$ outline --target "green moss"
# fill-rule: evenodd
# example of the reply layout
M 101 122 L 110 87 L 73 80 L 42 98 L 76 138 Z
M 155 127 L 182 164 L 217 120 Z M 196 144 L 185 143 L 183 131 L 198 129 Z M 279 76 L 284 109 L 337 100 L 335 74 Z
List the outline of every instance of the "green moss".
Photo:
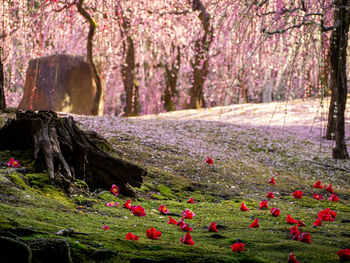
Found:
M 175 197 L 172 191 L 167 186 L 160 184 L 157 187 L 157 191 L 164 196 L 173 199 L 171 198 L 175 198 Z
M 39 188 L 43 188 L 51 183 L 51 181 L 47 173 L 38 173 L 34 174 L 26 174 L 26 177 L 28 181 L 30 186 Z
M 22 189 L 26 189 L 29 188 L 22 178 L 22 175 L 21 175 L 17 173 L 13 172 L 11 173 L 10 173 L 6 176 L 8 177 L 12 180 L 11 181 Z

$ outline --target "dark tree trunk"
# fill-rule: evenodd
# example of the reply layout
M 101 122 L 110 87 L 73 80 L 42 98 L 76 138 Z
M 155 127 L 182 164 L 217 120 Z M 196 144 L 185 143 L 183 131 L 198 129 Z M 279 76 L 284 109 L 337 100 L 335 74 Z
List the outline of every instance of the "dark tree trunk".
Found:
M 4 110 L 6 108 L 6 104 L 4 88 L 4 74 L 2 61 L 1 56 L 2 49 L 0 47 L 0 110 Z
M 139 187 L 141 186 L 143 178 L 146 174 L 145 170 L 135 165 L 113 157 L 102 150 L 102 146 L 112 148 L 107 141 L 95 132 L 85 132 L 79 129 L 72 117 L 64 118 L 59 118 L 55 112 L 47 111 L 40 111 L 36 113 L 29 111 L 26 112 L 18 111 L 16 115 L 16 120 L 10 119 L 0 131 L 0 149 L 6 149 L 23 150 L 34 149 L 34 156 L 36 167 L 46 167 L 53 184 L 60 187 L 68 194 L 72 192 L 74 188 L 74 178 L 85 180 L 90 189 L 102 188 L 109 190 L 112 184 L 118 185 L 122 194 L 127 195 L 135 195 L 128 185 Z
M 163 103 L 165 111 L 174 111 L 175 109 L 175 104 L 174 99 L 179 96 L 179 94 L 176 88 L 181 61 L 181 57 L 180 48 L 178 45 L 177 50 L 177 54 L 176 59 L 172 64 L 170 69 L 168 65 L 164 65 L 166 72 L 166 85 L 162 98 Z M 173 44 L 172 45 L 172 51 L 175 52 L 175 48 Z
M 93 38 L 95 33 L 96 27 L 96 23 L 87 11 L 82 7 L 84 0 L 80 0 L 77 4 L 77 8 L 79 13 L 89 22 L 90 27 L 87 39 L 87 60 L 91 67 L 95 76 L 96 82 L 96 92 L 93 105 L 91 114 L 94 115 L 98 115 L 103 112 L 101 105 L 102 89 L 102 84 L 101 79 L 97 71 L 97 69 L 93 61 Z
M 203 87 L 207 77 L 209 65 L 209 52 L 210 46 L 213 40 L 213 28 L 210 23 L 210 15 L 200 0 L 189 0 L 192 1 L 192 11 L 199 11 L 199 19 L 201 20 L 202 26 L 204 33 L 202 37 L 195 42 L 195 55 L 194 60 L 192 64 L 193 71 L 193 75 L 192 86 L 190 92 L 190 103 L 187 108 L 197 109 L 200 108 L 204 105 Z
M 349 159 L 349 157 L 345 141 L 345 120 L 344 122 L 347 96 L 346 56 L 347 56 L 346 52 L 347 48 L 349 27 L 350 23 L 350 13 L 345 7 L 350 5 L 350 0 L 335 0 L 334 20 L 338 26 L 332 32 L 330 47 L 331 83 L 332 94 L 327 129 L 327 136 L 334 134 L 336 143 L 336 146 L 333 150 L 333 159 Z
M 124 53 L 123 63 L 121 69 L 121 73 L 126 96 L 126 103 L 125 112 L 124 116 L 136 116 L 140 115 L 139 86 L 135 74 L 135 49 L 133 39 L 130 35 L 130 21 L 125 15 L 120 4 L 119 3 L 116 12 L 119 20 L 120 30 L 122 37 L 124 37 L 123 44 L 123 55 Z

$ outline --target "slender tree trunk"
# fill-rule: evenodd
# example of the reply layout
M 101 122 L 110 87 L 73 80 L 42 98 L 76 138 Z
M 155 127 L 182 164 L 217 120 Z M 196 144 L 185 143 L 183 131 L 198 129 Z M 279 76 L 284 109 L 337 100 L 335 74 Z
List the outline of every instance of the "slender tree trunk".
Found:
M 177 54 L 176 59 L 172 64 L 170 69 L 168 65 L 164 65 L 166 72 L 166 85 L 162 98 L 163 103 L 165 111 L 174 111 L 175 109 L 175 104 L 174 99 L 179 96 L 177 95 L 179 94 L 176 88 L 179 70 L 180 69 L 181 57 L 180 48 L 178 45 L 177 50 Z M 175 48 L 173 44 L 172 45 L 172 51 L 175 52 Z
M 93 39 L 95 32 L 97 26 L 95 21 L 94 20 L 86 10 L 82 7 L 84 0 L 80 0 L 77 4 L 77 8 L 79 13 L 89 22 L 90 27 L 87 39 L 87 60 L 91 67 L 95 76 L 96 82 L 96 92 L 93 104 L 93 106 L 91 114 L 96 115 L 98 115 L 100 111 L 102 113 L 102 109 L 100 110 L 101 107 L 100 102 L 101 104 L 102 90 L 102 85 L 100 77 L 98 73 L 95 65 L 93 61 Z
M 334 131 L 336 146 L 333 150 L 333 159 L 349 159 L 349 157 L 345 141 L 345 120 L 344 122 L 347 96 L 346 54 L 350 21 L 350 13 L 345 7 L 350 5 L 350 0 L 337 0 L 335 2 L 334 19 L 338 25 L 332 32 L 330 47 L 331 82 L 332 94 L 329 116 L 329 121 L 328 126 L 331 131 L 334 126 Z M 331 124 L 333 120 L 334 124 Z
M 4 74 L 2 61 L 1 54 L 2 49 L 0 47 L 0 110 L 4 110 L 6 108 L 6 104 L 4 88 Z
M 126 96 L 126 103 L 125 112 L 124 116 L 136 116 L 140 115 L 139 86 L 136 79 L 135 68 L 136 65 L 135 60 L 135 50 L 133 38 L 129 35 L 130 27 L 130 22 L 128 18 L 126 18 L 121 6 L 119 5 L 116 11 L 120 24 L 120 31 L 123 38 L 124 36 L 123 45 L 123 51 L 124 57 L 122 66 L 121 71 L 122 79 Z
M 209 52 L 210 46 L 213 40 L 213 28 L 210 23 L 210 15 L 200 0 L 192 0 L 192 11 L 199 11 L 199 18 L 202 24 L 202 28 L 204 32 L 203 37 L 197 40 L 195 44 L 195 54 L 194 61 L 192 64 L 193 71 L 193 75 L 192 86 L 190 92 L 190 103 L 187 108 L 199 109 L 204 105 L 204 99 L 203 88 L 205 81 L 207 77 L 209 65 Z

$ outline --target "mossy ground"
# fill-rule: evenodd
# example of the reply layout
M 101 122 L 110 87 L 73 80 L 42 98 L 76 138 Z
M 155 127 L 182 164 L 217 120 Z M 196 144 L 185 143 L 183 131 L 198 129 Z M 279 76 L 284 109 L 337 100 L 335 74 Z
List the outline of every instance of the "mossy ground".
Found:
M 33 163 L 30 157 L 20 152 L 0 152 L 0 160 L 3 167 L 0 171 L 0 228 L 29 227 L 38 230 L 36 236 L 58 237 L 53 234 L 60 230 L 73 227 L 77 234 L 66 238 L 72 248 L 73 262 L 93 262 L 93 251 L 107 249 L 117 252 L 103 262 L 135 262 L 139 259 L 166 260 L 170 262 L 287 262 L 288 254 L 292 251 L 301 262 L 338 262 L 337 250 L 350 247 L 350 184 L 349 165 L 346 161 L 334 161 L 327 154 L 327 150 L 315 150 L 314 155 L 310 156 L 310 150 L 318 149 L 317 142 L 287 134 L 277 137 L 272 136 L 257 128 L 242 128 L 220 122 L 193 121 L 189 123 L 181 120 L 143 119 L 104 119 L 79 117 L 83 128 L 98 128 L 113 144 L 119 157 L 137 163 L 147 169 L 148 173 L 141 188 L 137 190 L 139 198 L 131 200 L 132 204 L 138 204 L 146 208 L 146 217 L 137 217 L 122 207 L 127 197 L 115 197 L 107 191 L 97 191 L 92 194 L 77 193 L 69 198 L 50 185 L 47 174 L 4 167 L 10 156 L 23 160 L 22 165 L 31 168 Z M 188 207 L 196 213 L 195 219 L 187 221 L 193 229 L 194 246 L 183 245 L 179 240 L 185 233 L 176 226 L 167 224 L 168 217 L 160 214 L 158 208 L 163 202 L 178 221 L 182 211 Z M 301 231 L 310 233 L 312 237 L 311 244 L 293 241 L 289 233 L 290 226 L 284 221 L 288 214 L 307 223 Z M 325 190 L 316 190 L 311 186 L 318 180 L 332 185 L 341 200 L 337 203 L 326 200 L 314 200 L 311 193 L 316 192 L 330 196 Z M 318 212 L 329 207 L 339 214 L 334 222 L 325 222 L 321 227 L 312 227 Z M 280 217 L 271 217 L 269 210 L 259 210 L 259 204 L 271 190 L 276 198 L 268 201 L 269 207 L 278 207 L 281 211 Z M 152 226 L 163 232 L 160 240 L 148 240 L 144 231 Z M 232 253 L 230 246 L 239 238 L 247 247 L 243 253 Z M 208 231 L 208 227 L 212 221 L 221 226 L 217 235 Z M 125 241 L 125 236 L 129 232 L 139 235 L 140 241 Z M 290 195 L 295 190 L 304 190 L 304 197 L 299 201 Z M 254 218 L 259 218 L 261 227 L 254 229 L 248 228 Z M 206 155 L 210 155 L 214 160 L 213 168 L 204 162 Z M 242 200 L 251 210 L 246 213 L 239 210 Z M 106 202 L 120 202 L 120 207 L 107 207 Z M 268 180 L 276 173 L 276 185 L 269 185 Z M 195 200 L 194 204 L 185 203 L 190 196 Z M 106 223 L 111 230 L 100 229 Z M 163 140 L 161 130 L 168 136 Z M 101 127 L 100 120 L 107 124 Z

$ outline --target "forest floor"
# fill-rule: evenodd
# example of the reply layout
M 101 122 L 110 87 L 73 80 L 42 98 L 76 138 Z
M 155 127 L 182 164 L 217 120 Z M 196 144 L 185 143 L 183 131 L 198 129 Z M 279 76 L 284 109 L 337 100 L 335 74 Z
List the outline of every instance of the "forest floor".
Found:
M 69 198 L 50 185 L 47 174 L 30 171 L 33 161 L 30 152 L 0 152 L 0 234 L 21 228 L 27 229 L 17 238 L 30 245 L 38 238 L 64 238 L 68 242 L 73 262 L 287 262 L 292 251 L 300 262 L 339 262 L 337 251 L 350 247 L 350 162 L 331 159 L 331 152 L 335 142 L 322 139 L 326 122 L 325 109 L 318 100 L 297 100 L 286 103 L 246 104 L 198 110 L 190 110 L 131 118 L 74 116 L 82 129 L 95 130 L 107 138 L 114 147 L 116 156 L 138 164 L 149 172 L 141 188 L 137 189 L 138 197 L 131 200 L 131 204 L 144 206 L 147 216 L 138 218 L 122 206 L 128 198 L 123 196 L 115 197 L 108 191 L 97 191 L 91 194 L 77 193 Z M 197 215 L 191 220 L 185 220 L 192 228 L 193 246 L 181 244 L 180 240 L 185 234 L 178 226 L 167 224 L 168 216 L 159 214 L 158 207 L 164 203 L 174 219 L 180 220 L 182 211 L 189 208 Z M 299 231 L 311 234 L 311 244 L 291 240 L 290 226 L 286 221 L 287 214 L 307 224 Z M 319 212 L 328 208 L 338 213 L 334 222 L 323 222 L 322 226 L 312 227 Z M 330 184 L 340 200 L 336 202 L 327 200 L 331 194 L 325 190 L 312 187 L 319 180 L 326 185 Z M 147 239 L 145 232 L 152 226 L 163 233 L 159 240 Z M 10 157 L 22 160 L 20 168 L 6 168 L 6 163 Z M 232 252 L 231 245 L 238 240 L 245 244 L 245 249 L 242 253 Z M 267 199 L 267 192 L 273 192 L 275 198 L 268 200 L 268 210 L 259 209 L 260 202 Z M 58 230 L 72 228 L 76 231 L 64 237 L 54 235 Z M 219 231 L 214 233 L 207 230 L 211 222 L 217 222 Z M 124 240 L 128 232 L 138 235 L 139 241 Z M 272 207 L 280 208 L 281 214 L 277 217 L 272 217 L 270 211 Z M 259 218 L 260 228 L 248 228 L 255 218 Z M 13 114 L 0 114 L 0 126 Z M 297 190 L 303 191 L 302 199 L 293 198 L 292 193 Z M 325 200 L 313 200 L 313 193 L 324 195 Z M 106 202 L 120 202 L 120 207 L 107 207 Z M 215 163 L 211 166 L 205 162 L 206 156 L 210 156 Z M 251 211 L 239 211 L 243 201 Z M 348 142 L 350 123 L 348 118 L 346 124 Z M 268 184 L 273 176 L 277 185 Z M 189 198 L 195 199 L 193 204 L 186 203 Z M 106 223 L 111 230 L 101 229 Z

